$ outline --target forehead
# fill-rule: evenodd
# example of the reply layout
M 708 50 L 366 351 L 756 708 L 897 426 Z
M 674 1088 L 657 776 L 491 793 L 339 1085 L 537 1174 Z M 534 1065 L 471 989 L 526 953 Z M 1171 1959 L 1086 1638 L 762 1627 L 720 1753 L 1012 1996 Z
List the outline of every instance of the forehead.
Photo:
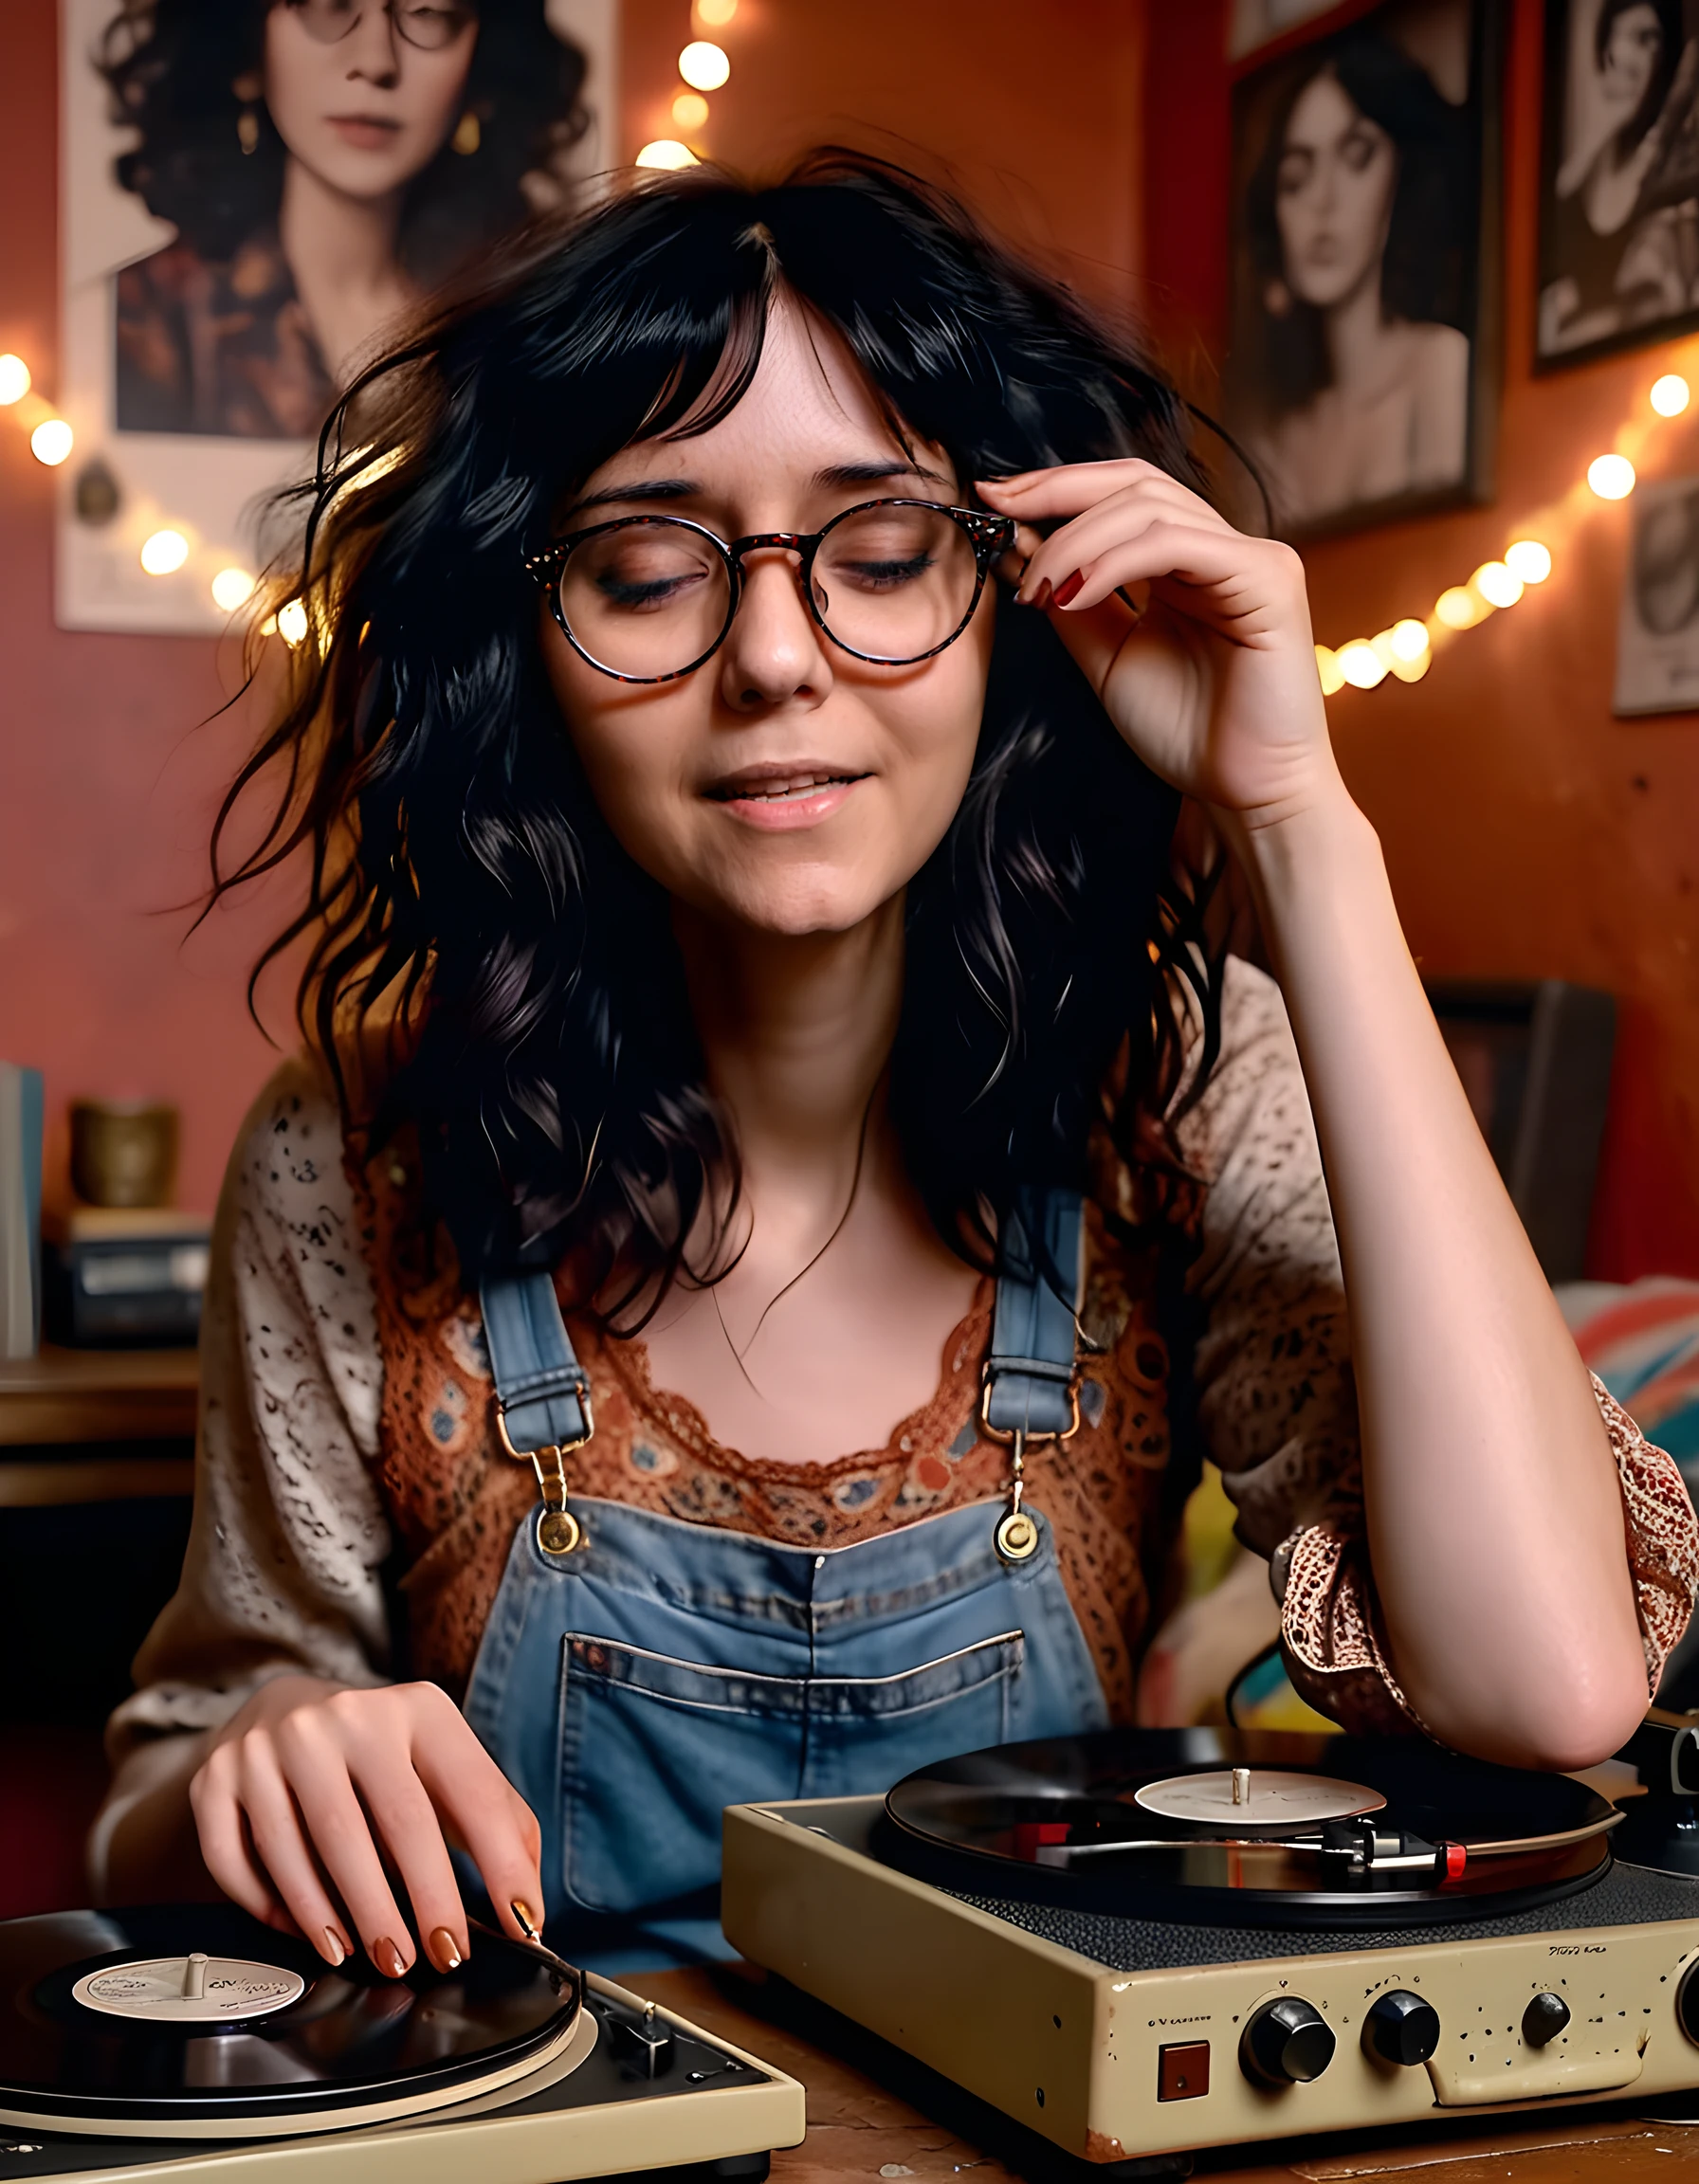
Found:
M 1289 146 L 1308 145 L 1319 146 L 1333 140 L 1354 126 L 1366 120 L 1330 68 L 1316 76 L 1298 96 L 1288 123 L 1285 141 Z
M 911 460 L 868 382 L 833 329 L 781 293 L 769 312 L 759 361 L 750 386 L 733 408 L 706 430 L 690 436 L 636 441 L 616 453 L 585 482 L 588 491 L 605 490 L 608 483 L 673 476 L 684 469 L 715 490 L 736 490 L 756 481 L 812 480 L 822 469 L 888 457 L 902 464 Z M 942 452 L 907 434 L 913 459 L 948 473 Z

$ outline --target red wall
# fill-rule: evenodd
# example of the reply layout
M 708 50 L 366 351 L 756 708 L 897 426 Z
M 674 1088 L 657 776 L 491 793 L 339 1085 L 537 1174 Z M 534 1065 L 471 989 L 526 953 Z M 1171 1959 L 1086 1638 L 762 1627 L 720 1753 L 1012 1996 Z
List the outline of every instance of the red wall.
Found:
M 1699 1270 L 1699 716 L 1614 721 L 1609 711 L 1628 509 L 1583 498 L 1582 518 L 1545 585 L 1444 650 L 1421 683 L 1341 692 L 1328 710 L 1345 776 L 1382 836 L 1405 924 L 1423 969 L 1433 975 L 1561 976 L 1611 989 L 1623 998 L 1622 1034 L 1590 1258 L 1602 1278 Z M 1317 638 L 1334 645 L 1430 610 L 1436 593 L 1503 550 L 1529 514 L 1567 492 L 1628 419 L 1651 421 L 1644 394 L 1674 353 L 1658 347 L 1535 380 L 1531 373 L 1540 100 L 1541 0 L 1511 0 L 1505 150 L 1506 363 L 1496 500 L 1489 506 L 1357 534 L 1306 551 Z M 1144 263 L 1152 303 L 1175 358 L 1207 398 L 1225 318 L 1229 91 L 1219 0 L 1151 9 Z M 1699 471 L 1699 426 L 1656 425 L 1637 460 L 1642 475 Z M 1699 355 L 1690 339 L 1681 361 L 1699 382 Z

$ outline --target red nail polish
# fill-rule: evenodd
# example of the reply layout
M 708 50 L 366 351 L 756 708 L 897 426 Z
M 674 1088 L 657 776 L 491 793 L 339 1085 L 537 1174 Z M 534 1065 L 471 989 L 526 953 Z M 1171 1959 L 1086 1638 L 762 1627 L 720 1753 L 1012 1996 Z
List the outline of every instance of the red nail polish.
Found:
M 1051 604 L 1058 608 L 1067 607 L 1083 588 L 1084 578 L 1081 573 L 1075 572 L 1055 588 Z

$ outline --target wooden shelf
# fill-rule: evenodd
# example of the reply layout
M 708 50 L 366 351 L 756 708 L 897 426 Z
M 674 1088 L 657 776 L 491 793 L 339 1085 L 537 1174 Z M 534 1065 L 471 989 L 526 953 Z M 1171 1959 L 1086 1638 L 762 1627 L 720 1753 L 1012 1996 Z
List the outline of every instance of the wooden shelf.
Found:
M 75 1350 L 46 1345 L 35 1358 L 0 1361 L 0 1447 L 50 1444 L 143 1442 L 193 1437 L 198 1393 L 198 1360 L 194 1350 Z

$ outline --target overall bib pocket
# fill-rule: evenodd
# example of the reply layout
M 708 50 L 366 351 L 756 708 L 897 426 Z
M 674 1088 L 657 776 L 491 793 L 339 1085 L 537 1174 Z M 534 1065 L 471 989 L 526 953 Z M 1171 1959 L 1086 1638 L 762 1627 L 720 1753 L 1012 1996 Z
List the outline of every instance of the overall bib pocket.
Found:
M 559 1738 L 563 1878 L 569 1900 L 594 1911 L 631 1914 L 713 1887 L 720 1876 L 722 1810 L 728 1803 L 813 1794 L 816 1775 L 879 1793 L 925 1761 L 1005 1740 L 1026 1642 L 1020 1629 L 1007 1629 L 889 1675 L 782 1675 L 710 1666 L 591 1633 L 566 1632 L 561 1643 Z

